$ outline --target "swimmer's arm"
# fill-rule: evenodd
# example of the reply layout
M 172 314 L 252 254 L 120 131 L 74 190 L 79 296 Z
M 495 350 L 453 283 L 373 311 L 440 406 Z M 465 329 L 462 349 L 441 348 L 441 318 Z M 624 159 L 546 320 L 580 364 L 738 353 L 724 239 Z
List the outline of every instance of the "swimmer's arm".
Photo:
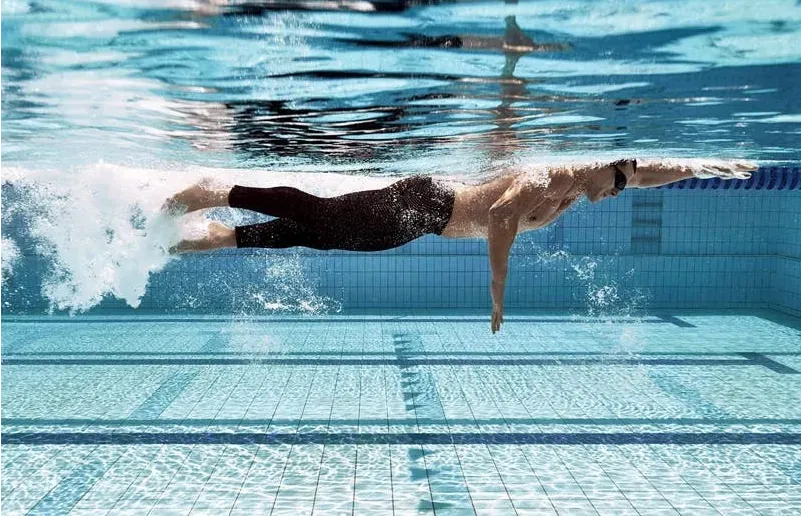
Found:
M 710 177 L 718 177 L 722 179 L 747 179 L 752 171 L 758 168 L 754 162 L 743 160 L 699 159 L 685 159 L 638 160 L 637 172 L 630 179 L 629 186 L 633 188 L 646 188 L 659 186 L 695 177 L 705 178 Z
M 492 329 L 493 333 L 499 329 L 502 319 L 505 285 L 508 272 L 508 259 L 511 247 L 517 234 L 521 219 L 533 211 L 541 209 L 550 204 L 550 211 L 556 211 L 561 204 L 564 194 L 573 183 L 572 175 L 566 173 L 553 176 L 548 185 L 538 185 L 524 178 L 516 180 L 492 206 L 489 211 L 489 222 L 488 233 L 491 276 L 491 293 L 493 304 L 493 312 Z

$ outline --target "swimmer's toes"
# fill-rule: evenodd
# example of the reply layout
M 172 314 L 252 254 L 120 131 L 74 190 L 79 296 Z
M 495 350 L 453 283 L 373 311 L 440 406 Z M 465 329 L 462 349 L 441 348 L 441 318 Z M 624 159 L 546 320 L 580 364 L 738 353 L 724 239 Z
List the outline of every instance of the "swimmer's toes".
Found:
M 183 240 L 182 241 L 172 246 L 168 250 L 169 255 L 176 255 L 181 254 L 187 251 L 192 249 L 192 247 L 187 241 Z

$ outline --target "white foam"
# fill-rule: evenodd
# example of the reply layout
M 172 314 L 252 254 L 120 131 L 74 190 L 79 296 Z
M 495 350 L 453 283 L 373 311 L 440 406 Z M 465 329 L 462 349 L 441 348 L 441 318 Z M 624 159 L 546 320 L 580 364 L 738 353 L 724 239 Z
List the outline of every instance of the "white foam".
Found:
M 30 5 L 27 1 L 21 0 L 2 0 L 1 8 L 0 9 L 5 16 L 10 16 L 27 13 L 30 9 Z
M 2 238 L 2 247 L 0 251 L 0 255 L 2 263 L 1 274 L 2 280 L 4 281 L 10 276 L 14 266 L 18 259 L 20 254 L 17 246 L 13 240 L 6 238 Z

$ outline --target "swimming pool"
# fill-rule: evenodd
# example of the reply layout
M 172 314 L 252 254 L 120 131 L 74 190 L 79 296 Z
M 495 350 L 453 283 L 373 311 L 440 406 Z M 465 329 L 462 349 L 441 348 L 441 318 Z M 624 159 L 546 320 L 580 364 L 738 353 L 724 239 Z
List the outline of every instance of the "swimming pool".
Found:
M 3 2 L 2 43 L 2 514 L 606 514 L 795 514 L 801 506 L 801 202 L 799 6 L 789 1 L 716 5 L 698 2 L 422 2 L 234 3 L 133 1 L 129 2 Z M 365 253 L 238 249 L 172 258 L 163 249 L 180 232 L 198 232 L 208 217 L 234 225 L 257 219 L 225 208 L 189 218 L 183 229 L 156 214 L 165 197 L 200 177 L 263 186 L 290 184 L 324 196 L 383 185 L 416 172 L 475 182 L 506 166 L 670 155 L 753 159 L 761 166 L 750 180 L 687 180 L 659 188 L 629 191 L 599 204 L 581 202 L 550 227 L 521 236 L 512 251 L 504 329 L 491 335 L 487 242 L 427 237 L 392 251 Z

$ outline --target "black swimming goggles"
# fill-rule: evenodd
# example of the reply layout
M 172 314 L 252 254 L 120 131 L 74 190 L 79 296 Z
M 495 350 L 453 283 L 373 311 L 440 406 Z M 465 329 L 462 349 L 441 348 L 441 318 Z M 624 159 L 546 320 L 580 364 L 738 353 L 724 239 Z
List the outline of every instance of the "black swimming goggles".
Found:
M 614 187 L 619 191 L 624 190 L 627 184 L 627 177 L 619 167 L 623 162 L 616 162 L 612 164 L 615 170 Z M 633 171 L 636 174 L 637 164 L 636 160 L 631 160 Z

